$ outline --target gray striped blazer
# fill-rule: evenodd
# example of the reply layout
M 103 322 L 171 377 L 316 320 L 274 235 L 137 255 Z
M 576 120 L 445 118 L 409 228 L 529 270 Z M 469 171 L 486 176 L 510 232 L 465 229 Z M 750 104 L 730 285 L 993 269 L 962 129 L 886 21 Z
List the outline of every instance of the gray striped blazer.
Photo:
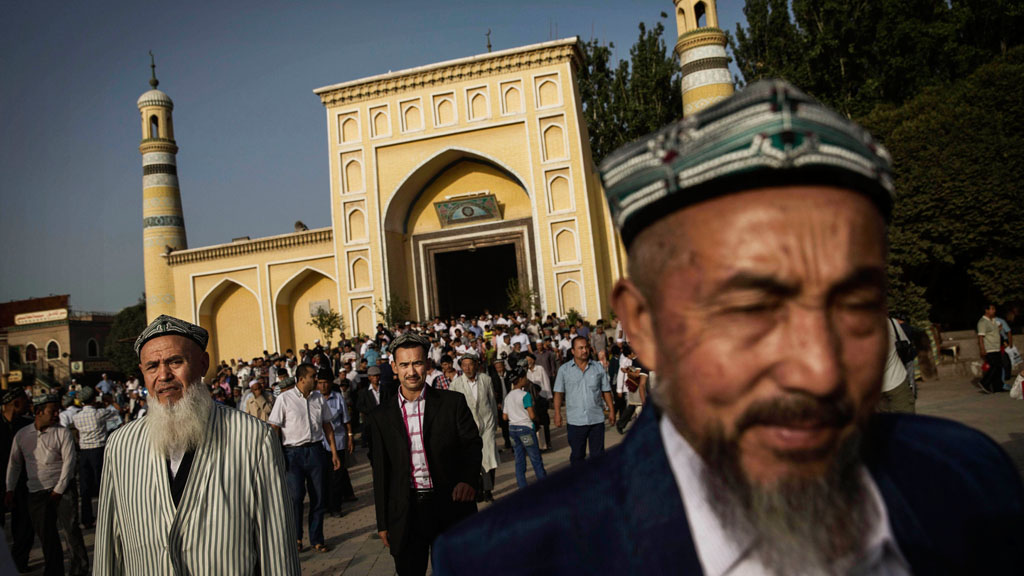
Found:
M 93 574 L 98 575 L 142 574 L 147 576 L 204 574 L 225 575 L 298 575 L 300 571 L 294 522 L 284 476 L 284 462 L 280 444 L 268 425 L 238 410 L 214 404 L 206 437 L 196 453 L 180 504 L 176 509 L 172 499 L 166 461 L 151 450 L 146 417 L 131 423 L 111 434 L 105 451 L 95 541 Z

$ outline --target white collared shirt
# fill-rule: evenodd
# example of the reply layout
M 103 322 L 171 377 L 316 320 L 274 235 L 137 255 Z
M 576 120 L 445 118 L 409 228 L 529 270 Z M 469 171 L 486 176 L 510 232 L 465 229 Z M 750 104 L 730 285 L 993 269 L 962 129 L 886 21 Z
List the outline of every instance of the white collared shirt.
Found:
M 299 446 L 313 442 L 321 442 L 324 438 L 323 423 L 330 423 L 333 413 L 318 390 L 313 390 L 307 398 L 303 396 L 298 387 L 296 386 L 280 394 L 275 402 L 267 422 L 282 429 L 283 446 Z
M 50 426 L 40 432 L 33 423 L 21 428 L 14 436 L 7 474 L 7 487 L 16 486 L 21 474 L 26 473 L 27 487 L 30 492 L 50 490 L 63 494 L 73 478 L 76 467 L 77 457 L 73 436 L 69 430 L 61 426 Z
M 406 400 L 401 393 L 397 394 L 399 406 L 403 417 L 403 421 L 409 442 L 411 479 L 413 488 L 422 490 L 434 488 L 425 451 L 424 427 L 425 405 L 424 388 L 413 401 Z
M 705 576 L 732 576 L 768 574 L 769 570 L 762 564 L 758 555 L 753 553 L 757 544 L 755 537 L 748 532 L 740 534 L 727 530 L 711 506 L 707 489 L 702 479 L 704 462 L 666 417 L 662 417 L 659 426 L 667 457 L 681 495 L 691 532 L 696 550 Z M 884 501 L 869 473 L 862 467 L 860 473 L 879 512 L 871 528 L 864 550 L 852 565 L 852 570 L 840 570 L 844 573 L 902 576 L 910 574 L 909 565 L 900 551 L 891 529 Z

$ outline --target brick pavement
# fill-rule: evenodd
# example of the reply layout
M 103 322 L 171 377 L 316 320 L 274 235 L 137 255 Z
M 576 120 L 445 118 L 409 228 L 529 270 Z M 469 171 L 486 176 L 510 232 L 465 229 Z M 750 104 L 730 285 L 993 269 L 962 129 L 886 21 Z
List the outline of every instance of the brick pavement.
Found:
M 376 535 L 375 518 L 372 502 L 372 481 L 370 468 L 364 453 L 359 453 L 349 470 L 359 501 L 345 506 L 345 515 L 340 518 L 326 517 L 325 522 L 326 542 L 333 548 L 329 553 L 321 554 L 308 549 L 300 555 L 304 575 L 382 576 L 395 574 L 393 560 Z M 917 407 L 919 413 L 957 420 L 987 433 L 1008 452 L 1024 476 L 1024 401 L 1012 401 L 1007 394 L 982 395 L 970 382 L 971 378 L 962 364 L 940 366 L 939 377 L 921 383 Z M 545 467 L 550 474 L 568 466 L 569 451 L 564 428 L 552 430 L 552 451 L 544 455 Z M 516 489 L 511 453 L 500 455 L 502 461 L 497 471 L 495 497 L 500 498 Z M 31 559 L 34 574 L 42 574 L 42 558 L 38 545 L 33 551 Z M 607 429 L 606 446 L 611 447 L 619 443 L 622 438 L 612 429 Z M 87 530 L 85 543 L 92 549 L 93 531 Z M 532 471 L 528 468 L 528 480 L 533 481 Z

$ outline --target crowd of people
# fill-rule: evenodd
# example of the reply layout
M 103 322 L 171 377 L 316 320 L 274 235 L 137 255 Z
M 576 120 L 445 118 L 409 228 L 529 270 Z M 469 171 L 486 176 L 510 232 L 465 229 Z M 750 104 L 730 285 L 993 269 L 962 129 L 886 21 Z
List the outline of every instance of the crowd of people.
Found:
M 396 338 L 416 333 L 428 342 L 424 383 L 439 390 L 456 390 L 465 396 L 482 439 L 483 456 L 477 501 L 493 501 L 494 474 L 501 453 L 512 453 L 518 487 L 526 487 L 528 461 L 538 479 L 545 477 L 542 454 L 551 450 L 551 412 L 559 406 L 570 371 L 560 375 L 561 367 L 579 359 L 581 367 L 615 389 L 613 399 L 598 409 L 598 423 L 584 424 L 574 416 L 586 400 L 571 382 L 568 421 L 574 463 L 585 458 L 587 436 L 574 434 L 618 418 L 620 434 L 643 401 L 647 375 L 637 362 L 617 322 L 590 324 L 585 319 L 487 313 L 378 327 L 374 337 L 341 337 L 337 343 L 317 339 L 294 350 L 222 361 L 204 381 L 215 404 L 237 409 L 271 425 L 278 432 L 285 457 L 287 481 L 297 533 L 297 550 L 302 551 L 303 507 L 309 497 L 309 542 L 316 551 L 328 551 L 323 535 L 323 516 L 343 516 L 342 504 L 357 501 L 347 469 L 358 443 L 372 463 L 372 436 L 366 422 L 371 411 L 398 394 L 399 386 L 387 349 Z M 88 573 L 88 559 L 81 533 L 96 526 L 93 498 L 99 495 L 107 437 L 121 426 L 146 416 L 152 390 L 135 374 L 123 381 L 104 374 L 94 386 L 71 381 L 65 390 L 54 389 L 44 396 L 30 397 L 25 389 L 14 388 L 5 395 L 4 446 L 9 452 L 1 458 L 17 488 L 10 507 L 13 523 L 30 529 L 17 530 L 11 553 L 19 570 L 26 568 L 34 529 L 43 547 L 48 564 L 62 565 L 59 532 L 71 548 L 73 573 Z M 60 449 L 76 448 L 49 458 L 51 462 L 67 462 L 66 474 L 53 478 L 45 488 L 62 495 L 50 517 L 32 509 L 30 498 L 18 498 L 39 471 L 31 470 L 13 433 L 31 424 L 41 431 L 49 428 L 63 439 Z M 313 391 L 317 418 L 297 424 Z M 588 444 L 592 454 L 603 451 L 603 437 Z
M 497 314 L 380 326 L 372 337 L 347 338 L 210 366 L 208 330 L 177 318 L 159 315 L 135 339 L 142 383 L 77 389 L 74 400 L 82 409 L 61 420 L 59 395 L 3 392 L 6 495 L 16 539 L 33 532 L 42 540 L 47 574 L 64 573 L 58 531 L 68 538 L 75 574 L 88 571 L 79 521 L 92 520 L 91 497 L 99 475 L 93 574 L 299 574 L 304 528 L 314 550 L 326 553 L 322 516 L 353 497 L 344 466 L 358 431 L 371 461 L 377 532 L 402 576 L 422 576 L 431 562 L 435 574 L 1024 574 L 1024 485 L 1010 458 L 990 438 L 961 424 L 913 414 L 913 353 L 901 328 L 886 316 L 887 228 L 896 198 L 890 155 L 864 129 L 782 80 L 764 80 L 612 154 L 600 168 L 609 210 L 629 255 L 629 274 L 612 287 L 609 302 L 622 324 Z M 979 351 L 991 366 L 985 389 L 998 390 L 1002 345 L 993 308 L 978 323 Z M 527 460 L 537 479 L 547 476 L 542 453 L 551 448 L 550 426 L 566 425 L 571 467 L 527 487 Z M 477 502 L 491 500 L 498 453 L 513 451 L 519 490 L 477 514 Z M 601 458 L 607 424 L 630 435 Z

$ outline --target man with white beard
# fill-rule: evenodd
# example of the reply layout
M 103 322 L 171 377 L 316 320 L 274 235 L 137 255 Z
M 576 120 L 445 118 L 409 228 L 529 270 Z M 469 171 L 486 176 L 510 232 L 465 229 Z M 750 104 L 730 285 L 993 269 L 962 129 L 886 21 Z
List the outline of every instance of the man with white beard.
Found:
M 110 436 L 105 453 L 94 552 L 93 574 L 244 574 L 291 575 L 300 573 L 293 519 L 284 478 L 284 461 L 279 442 L 269 426 L 238 410 L 214 404 L 200 377 L 209 370 L 209 356 L 205 350 L 210 335 L 205 329 L 163 314 L 144 330 L 135 343 L 143 379 L 152 397 L 148 417 L 131 422 Z

